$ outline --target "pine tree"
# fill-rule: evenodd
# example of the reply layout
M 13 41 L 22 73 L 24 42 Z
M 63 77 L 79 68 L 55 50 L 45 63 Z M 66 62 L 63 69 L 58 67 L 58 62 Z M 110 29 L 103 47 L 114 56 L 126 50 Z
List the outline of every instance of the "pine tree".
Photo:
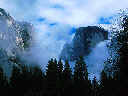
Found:
M 59 59 L 58 63 L 57 67 L 58 65 L 58 70 L 57 68 L 58 74 L 58 95 L 61 96 L 63 95 L 63 64 L 61 60 L 62 59 Z
M 74 68 L 74 81 L 75 79 L 78 80 L 84 80 L 82 79 L 88 80 L 88 73 L 86 64 L 83 59 L 83 57 L 80 57 L 76 62 L 76 64 Z
M 120 93 L 119 92 L 120 96 L 124 95 L 128 95 L 126 88 L 128 87 L 128 82 L 127 84 L 128 80 L 128 75 L 127 77 L 128 69 L 128 15 L 124 14 L 126 15 L 123 15 L 123 19 L 122 24 L 123 31 L 122 29 L 117 37 L 117 40 L 118 44 L 116 44 L 120 47 L 119 48 L 117 51 L 119 55 L 120 58 L 117 65 L 118 66 L 120 70 L 119 71 L 119 80 L 118 82 L 119 86 L 119 90 L 118 90 Z
M 22 96 L 23 95 L 21 85 L 21 73 L 20 69 L 16 66 L 14 64 L 13 68 L 12 73 L 9 84 L 10 86 L 10 95 L 13 96 Z
M 74 95 L 77 95 L 82 96 L 84 95 L 89 96 L 90 95 L 89 82 L 88 77 L 88 73 L 86 63 L 84 61 L 83 57 L 80 57 L 76 62 L 74 69 L 73 83 L 74 91 Z
M 42 94 L 43 96 L 45 84 L 45 76 L 41 69 L 37 66 L 32 66 L 34 67 L 29 67 L 29 77 L 27 83 L 27 95 L 29 96 L 31 94 Z
M 48 96 L 57 96 L 58 94 L 58 81 L 59 83 L 58 78 L 58 72 L 57 61 L 55 58 L 54 62 L 52 58 L 50 61 L 49 59 L 49 62 L 47 63 L 49 63 L 46 70 L 46 91 L 45 95 Z
M 98 96 L 98 94 L 99 86 L 96 78 L 95 75 L 92 81 L 92 95 L 94 96 Z
M 26 94 L 29 88 L 29 84 L 28 86 L 29 82 L 28 79 L 29 81 L 29 70 L 27 66 L 23 66 L 21 72 L 21 89 L 22 87 L 21 91 L 25 94 Z
M 65 64 L 63 72 L 63 83 L 64 87 L 63 85 L 64 89 L 64 96 L 71 96 L 72 90 L 72 71 L 68 62 L 69 61 L 65 61 Z
M 58 64 L 58 71 L 61 75 L 62 74 L 63 68 L 63 64 L 61 60 L 62 59 L 59 59 Z
M 32 87 L 28 86 L 32 89 L 30 90 L 34 90 L 38 92 L 43 90 L 45 88 L 43 88 L 45 83 L 44 80 L 45 80 L 45 76 L 41 69 L 37 66 L 33 67 L 31 67 L 30 70 L 30 74 L 29 83 L 31 86 Z
M 61 83 L 62 83 L 63 73 L 63 64 L 61 60 L 62 59 L 59 59 L 57 67 L 58 74 L 58 78 L 60 82 Z
M 110 84 L 112 85 L 110 89 L 110 86 L 108 91 L 107 89 L 108 92 L 112 87 L 113 89 L 113 91 L 111 95 L 113 96 L 113 95 L 117 96 L 128 95 L 126 89 L 128 85 L 127 83 L 128 79 L 127 72 L 128 74 L 128 50 L 127 52 L 128 48 L 128 42 L 127 44 L 128 40 L 128 15 L 125 13 L 121 13 L 119 16 L 118 20 L 117 18 L 118 23 L 117 24 L 119 27 L 117 31 L 112 30 L 113 32 L 114 33 L 112 38 L 111 41 L 109 48 L 112 51 L 110 55 L 111 56 L 109 60 L 108 61 L 107 68 L 105 68 L 105 70 L 108 69 L 110 70 L 106 73 L 110 72 L 109 79 L 109 86 Z M 109 63 L 112 66 L 110 67 L 108 67 Z
M 8 92 L 9 91 L 8 88 L 8 82 L 6 76 L 5 77 L 4 72 L 1 66 L 0 69 L 0 96 L 8 96 L 9 95 Z
M 100 96 L 107 96 L 107 92 L 108 92 L 107 88 L 107 84 L 108 78 L 106 73 L 105 70 L 102 70 L 101 74 L 100 75 Z

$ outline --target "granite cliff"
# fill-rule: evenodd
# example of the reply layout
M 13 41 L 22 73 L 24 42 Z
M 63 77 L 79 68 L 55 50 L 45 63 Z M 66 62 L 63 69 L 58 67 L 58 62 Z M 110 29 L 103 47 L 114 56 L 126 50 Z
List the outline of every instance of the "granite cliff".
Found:
M 64 60 L 67 60 L 72 61 L 77 59 L 78 57 L 83 56 L 87 56 L 91 51 L 91 49 L 95 47 L 97 43 L 98 44 L 100 42 L 108 39 L 108 31 L 107 31 L 102 28 L 95 26 L 89 26 L 87 27 L 78 27 L 80 28 L 76 29 L 76 32 L 74 37 L 72 41 L 68 43 L 67 43 L 64 45 L 62 50 L 60 54 L 60 58 Z

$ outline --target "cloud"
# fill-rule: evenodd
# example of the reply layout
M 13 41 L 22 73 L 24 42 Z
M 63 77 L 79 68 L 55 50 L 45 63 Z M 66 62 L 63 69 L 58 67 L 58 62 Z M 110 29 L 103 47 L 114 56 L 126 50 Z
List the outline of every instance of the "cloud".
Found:
M 42 0 L 39 0 L 40 2 L 37 9 L 39 12 L 39 16 L 43 16 L 47 18 L 49 20 L 53 22 L 62 23 L 70 24 L 72 26 L 86 26 L 88 25 L 97 23 L 100 18 L 102 17 L 109 18 L 107 17 L 111 16 L 116 13 L 121 9 L 125 10 L 127 7 L 128 0 L 119 1 L 121 0 L 96 0 L 98 1 L 90 0 L 69 0 L 71 1 L 67 0 L 64 1 L 60 0 L 47 0 L 49 1 L 45 3 L 45 2 L 43 3 L 44 5 L 41 4 Z M 52 7 L 56 5 L 60 7 Z M 46 6 L 47 5 L 49 6 Z
M 100 76 L 101 75 L 99 75 L 101 71 L 102 68 L 103 70 L 104 61 L 107 60 L 108 56 L 109 58 L 108 50 L 106 46 L 106 42 L 109 42 L 107 41 L 103 42 L 100 42 L 100 43 L 96 45 L 96 47 L 92 49 L 92 51 L 86 59 L 85 57 L 85 61 L 87 64 L 89 73 L 91 73 L 90 76 L 91 79 L 93 79 L 94 74 L 99 80 Z
M 71 38 L 72 40 L 72 35 L 69 35 L 69 33 L 72 27 L 69 25 L 57 25 L 57 24 L 53 26 L 45 25 L 45 24 L 43 25 L 39 25 L 35 28 L 39 30 L 40 31 L 37 31 L 35 38 L 36 40 L 34 45 L 27 54 L 32 54 L 30 55 L 32 56 L 26 59 L 29 59 L 33 61 L 37 61 L 41 66 L 43 66 L 44 69 L 46 65 L 49 59 L 50 60 L 52 58 L 60 59 L 58 57 L 62 48 L 64 44 L 68 41 L 70 42 Z M 61 29 L 61 33 L 60 31 Z
M 35 46 L 31 49 L 30 53 L 36 53 L 31 55 L 37 60 L 43 65 L 46 65 L 48 59 L 53 57 L 58 59 L 58 55 L 61 50 L 64 43 L 68 41 L 69 42 L 73 38 L 74 34 L 74 30 L 78 27 L 91 25 L 108 23 L 108 19 L 112 17 L 113 15 L 117 14 L 120 9 L 125 10 L 127 9 L 128 0 L 1 0 L 0 2 L 0 6 L 10 13 L 12 17 L 17 20 L 21 20 L 30 22 L 35 25 L 36 33 L 35 37 L 37 38 Z M 93 54 L 92 53 L 90 57 L 88 57 L 89 64 L 94 68 L 91 64 L 91 58 L 97 54 L 99 54 L 97 57 L 101 55 L 98 52 L 100 51 L 95 51 L 98 53 Z M 95 62 L 98 64 L 101 62 Z M 42 58 L 39 60 L 37 59 Z M 102 48 L 104 48 L 103 45 Z M 98 68 L 97 64 L 95 67 L 97 66 Z M 99 49 L 94 49 L 97 50 Z M 95 57 L 94 60 L 96 59 Z
M 69 24 L 72 26 L 86 26 L 88 25 L 97 23 L 100 18 L 103 17 L 107 18 L 107 17 L 111 16 L 119 11 L 120 9 L 125 10 L 127 9 L 127 5 L 128 1 L 126 0 L 96 0 L 98 1 L 92 0 L 64 0 L 66 1 L 60 0 L 4 0 L 0 1 L 0 6 L 7 10 L 8 11 L 17 19 L 22 20 L 33 21 L 32 19 L 40 17 L 46 18 L 48 21 L 52 22 Z

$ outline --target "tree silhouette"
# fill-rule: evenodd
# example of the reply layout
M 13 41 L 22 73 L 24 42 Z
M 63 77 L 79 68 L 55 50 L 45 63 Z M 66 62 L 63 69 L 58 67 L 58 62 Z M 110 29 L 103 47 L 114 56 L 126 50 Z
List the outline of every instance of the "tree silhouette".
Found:
M 63 72 L 63 82 L 64 92 L 64 96 L 70 96 L 72 93 L 72 71 L 68 62 L 69 61 L 65 61 L 65 64 Z
M 98 95 L 99 87 L 96 77 L 94 76 L 93 80 L 92 81 L 92 95 L 94 96 L 98 96 L 99 94 Z
M 45 95 L 48 96 L 57 96 L 58 94 L 58 81 L 59 83 L 58 78 L 58 70 L 57 61 L 55 58 L 54 62 L 52 58 L 50 61 L 49 59 L 48 65 L 46 71 L 46 91 Z
M 107 84 L 108 78 L 106 73 L 105 70 L 102 70 L 101 74 L 100 75 L 100 96 L 107 96 L 108 91 L 107 88 Z
M 88 76 L 89 72 L 88 74 L 86 63 L 84 61 L 83 57 L 80 57 L 76 62 L 74 69 L 73 83 L 74 95 L 84 96 L 83 95 L 89 96 L 90 94 L 89 83 Z
M 28 76 L 28 80 L 23 82 L 26 83 L 27 93 L 28 95 L 33 94 L 42 94 L 43 95 L 44 94 L 45 80 L 45 76 L 41 69 L 37 66 L 31 66 L 33 67 L 29 67 L 29 71 L 27 72 Z
M 62 59 L 59 59 L 58 63 L 57 67 L 58 65 L 58 70 L 57 68 L 58 74 L 58 95 L 61 96 L 63 95 L 63 64 L 61 60 Z
M 1 66 L 0 67 L 0 96 L 8 96 L 9 95 L 8 92 L 9 91 L 8 88 L 8 82 L 6 76 L 5 77 L 4 72 Z
M 29 85 L 29 70 L 27 66 L 23 66 L 21 72 L 21 86 L 22 90 L 21 90 L 25 95 L 28 91 L 30 86 Z
M 11 76 L 9 86 L 10 84 L 10 92 L 11 96 L 22 96 L 23 95 L 21 85 L 21 73 L 20 69 L 16 66 L 15 65 L 13 66 L 12 75 Z
M 109 96 L 112 95 L 110 96 L 114 95 L 117 96 L 128 95 L 127 91 L 126 90 L 126 89 L 128 85 L 127 84 L 128 78 L 127 74 L 128 72 L 127 68 L 128 69 L 128 42 L 127 44 L 128 40 L 128 15 L 124 12 L 120 14 L 118 20 L 117 18 L 118 23 L 117 24 L 119 27 L 117 31 L 112 30 L 114 34 L 113 35 L 112 40 L 111 38 L 111 43 L 109 47 L 112 51 L 111 52 L 110 57 L 107 62 L 106 66 L 108 67 L 104 68 L 108 76 L 108 84 L 106 85 L 112 85 L 107 89 L 106 90 L 106 91 L 110 91 L 110 90 L 112 91 L 110 95 L 109 93 Z M 112 66 L 109 66 L 110 65 Z
M 128 87 L 128 82 L 127 84 L 128 80 L 128 75 L 127 77 L 128 69 L 128 15 L 124 14 L 126 15 L 123 15 L 122 26 L 123 30 L 121 30 L 117 37 L 117 43 L 118 41 L 117 46 L 118 44 L 119 48 L 117 51 L 119 55 L 120 59 L 117 65 L 118 66 L 120 70 L 119 71 L 119 83 L 118 81 L 119 87 L 120 96 L 123 95 L 128 95 L 126 88 Z

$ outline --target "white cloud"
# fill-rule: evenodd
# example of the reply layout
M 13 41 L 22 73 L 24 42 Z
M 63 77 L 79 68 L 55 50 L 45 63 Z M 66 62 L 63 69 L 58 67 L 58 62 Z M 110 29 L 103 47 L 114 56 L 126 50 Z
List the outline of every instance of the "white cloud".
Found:
M 111 16 L 116 13 L 121 9 L 126 10 L 127 8 L 128 0 L 24 0 L 1 0 L 0 2 L 0 6 L 7 10 L 8 11 L 17 19 L 21 20 L 26 20 L 30 21 L 35 18 L 41 17 L 45 17 L 48 20 L 52 22 L 55 22 L 69 24 L 72 26 L 86 26 L 88 25 L 97 23 L 98 19 L 101 17 L 107 17 Z M 62 6 L 60 7 L 56 8 L 53 6 Z M 31 18 L 33 19 L 30 19 Z
M 41 61 L 45 63 L 45 65 L 49 58 L 54 57 L 56 57 L 57 58 L 60 51 L 64 42 L 69 41 L 71 40 L 72 36 L 69 35 L 69 32 L 72 27 L 86 26 L 91 25 L 97 24 L 100 18 L 107 18 L 116 14 L 120 9 L 125 10 L 127 9 L 128 0 L 1 0 L 0 2 L 0 6 L 10 13 L 14 19 L 28 21 L 34 24 L 37 31 L 36 30 L 36 34 L 37 42 L 35 46 L 31 51 L 36 53 L 35 55 L 33 54 L 35 57 L 35 59 L 40 58 L 42 58 L 38 61 L 42 62 Z M 40 22 L 37 20 L 41 17 L 46 19 L 47 20 Z M 48 25 L 52 23 L 56 23 L 58 24 L 51 27 Z
M 106 42 L 109 42 L 107 41 L 105 42 L 100 42 L 100 43 L 96 45 L 96 47 L 92 49 L 92 51 L 89 55 L 85 60 L 85 63 L 86 61 L 88 68 L 90 74 L 91 72 L 90 77 L 92 80 L 93 78 L 94 74 L 99 80 L 100 75 L 99 77 L 99 73 L 100 73 L 102 68 L 103 68 L 104 63 L 105 59 L 106 61 L 109 56 L 108 51 L 106 46 Z
M 72 26 L 86 26 L 88 25 L 97 23 L 98 19 L 101 17 L 107 17 L 111 16 L 116 13 L 121 9 L 126 10 L 128 1 L 126 0 L 95 0 L 97 1 L 93 0 L 63 0 L 65 1 L 59 0 L 49 0 L 47 1 L 49 2 L 44 2 L 42 6 L 42 0 L 40 0 L 37 10 L 39 11 L 39 16 L 43 16 L 47 18 L 49 20 L 54 22 L 70 24 Z M 52 7 L 57 4 L 61 6 L 62 6 L 62 10 L 61 8 L 59 9 Z M 49 3 L 49 6 L 46 7 L 45 4 L 47 5 L 47 3 Z
M 64 43 L 66 43 L 66 42 L 71 40 L 72 36 L 68 34 L 70 33 L 69 32 L 71 28 L 71 26 L 67 25 L 55 25 L 50 27 L 45 25 L 45 24 L 43 25 L 39 25 L 38 24 L 37 29 L 39 29 L 39 30 L 36 35 L 36 41 L 34 46 L 33 46 L 28 54 L 32 54 L 31 59 L 35 61 L 39 61 L 38 62 L 41 66 L 45 67 L 46 63 L 47 65 L 48 60 L 52 59 L 50 58 L 54 58 L 58 59 L 58 57 L 62 48 Z

